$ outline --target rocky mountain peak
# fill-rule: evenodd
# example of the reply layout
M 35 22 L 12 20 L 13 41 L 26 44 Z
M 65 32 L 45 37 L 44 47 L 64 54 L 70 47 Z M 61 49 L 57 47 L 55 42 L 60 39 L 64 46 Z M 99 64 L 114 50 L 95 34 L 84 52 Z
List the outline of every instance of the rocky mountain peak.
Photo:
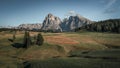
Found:
M 82 16 L 78 15 L 74 16 L 70 16 L 67 21 L 64 21 L 61 26 L 63 29 L 63 31 L 70 31 L 76 29 L 74 28 L 78 28 L 85 25 L 92 23 L 93 22 L 88 19 Z
M 60 23 L 61 25 L 61 21 L 60 18 L 53 15 L 54 14 L 49 13 L 46 17 L 43 22 L 42 29 L 43 30 L 52 30 L 56 31 L 57 30 L 61 30 Z
M 50 13 L 46 16 L 49 17 L 53 16 L 54 15 Z

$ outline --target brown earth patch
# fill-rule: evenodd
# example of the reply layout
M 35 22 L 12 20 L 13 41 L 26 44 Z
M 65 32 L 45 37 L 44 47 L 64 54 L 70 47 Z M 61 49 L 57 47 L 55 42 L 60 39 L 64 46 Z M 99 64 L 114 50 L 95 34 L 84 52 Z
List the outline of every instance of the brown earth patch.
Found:
M 59 44 L 79 44 L 79 42 L 73 39 L 63 36 L 45 36 L 44 38 L 48 43 Z

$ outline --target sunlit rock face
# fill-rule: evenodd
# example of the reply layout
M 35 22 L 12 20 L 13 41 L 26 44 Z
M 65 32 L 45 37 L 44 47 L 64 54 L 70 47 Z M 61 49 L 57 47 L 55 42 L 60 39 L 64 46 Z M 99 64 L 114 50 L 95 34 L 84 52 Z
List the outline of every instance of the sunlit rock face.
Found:
M 45 18 L 43 22 L 42 27 L 41 29 L 44 30 L 56 30 L 54 31 L 58 30 L 62 31 L 61 27 L 60 26 L 61 22 L 60 18 L 55 16 L 51 14 L 48 14 Z

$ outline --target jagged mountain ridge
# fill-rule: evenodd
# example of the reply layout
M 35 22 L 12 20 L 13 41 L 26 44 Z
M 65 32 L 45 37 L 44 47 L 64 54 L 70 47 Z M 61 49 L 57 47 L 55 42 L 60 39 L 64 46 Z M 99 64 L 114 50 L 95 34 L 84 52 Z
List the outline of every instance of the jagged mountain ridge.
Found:
M 63 21 L 60 21 L 62 20 L 58 17 L 53 15 L 54 14 L 49 13 L 45 18 L 42 24 L 22 24 L 17 27 L 21 28 L 25 28 L 34 29 L 32 28 L 36 29 L 40 29 L 46 31 L 50 30 L 57 31 L 72 31 L 76 28 L 78 28 L 85 25 L 93 23 L 94 22 L 82 16 L 78 15 L 74 16 L 69 16 L 71 17 L 67 18 Z
M 68 19 L 64 20 L 62 24 L 61 25 L 62 29 L 64 30 L 62 31 L 71 31 L 75 29 L 76 28 L 78 28 L 85 25 L 93 23 L 92 22 L 92 21 L 79 15 L 75 15 L 77 16 L 70 16 Z
M 36 24 L 21 24 L 16 28 L 21 29 L 27 29 L 31 30 L 36 29 L 41 29 L 42 25 L 43 24 L 38 23 Z

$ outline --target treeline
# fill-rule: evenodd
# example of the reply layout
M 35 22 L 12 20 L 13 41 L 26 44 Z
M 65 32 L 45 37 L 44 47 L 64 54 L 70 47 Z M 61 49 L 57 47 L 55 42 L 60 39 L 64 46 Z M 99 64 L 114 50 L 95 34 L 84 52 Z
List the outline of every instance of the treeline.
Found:
M 6 28 L 0 28 L 0 32 L 5 31 L 12 31 L 14 29 Z
M 120 33 L 120 19 L 108 19 L 110 20 L 106 20 L 97 22 L 87 25 L 84 26 L 76 29 L 74 30 L 77 31 L 84 30 L 98 32 L 109 32 Z
M 23 31 L 27 30 L 27 31 L 40 32 L 45 32 L 58 33 L 63 31 L 61 30 L 53 30 L 51 29 L 47 30 L 35 29 L 30 29 L 32 30 L 25 28 L 27 29 L 23 28 L 16 29 L 14 28 L 0 28 L 0 32 L 5 31 L 11 31 L 9 32 L 18 31 Z
M 9 32 L 18 31 L 25 31 L 25 30 L 29 31 L 38 32 L 42 32 L 42 30 L 38 29 L 34 29 L 30 30 L 28 29 L 24 29 L 18 28 L 20 29 L 12 28 L 0 28 L 0 32 L 5 31 L 11 31 Z

